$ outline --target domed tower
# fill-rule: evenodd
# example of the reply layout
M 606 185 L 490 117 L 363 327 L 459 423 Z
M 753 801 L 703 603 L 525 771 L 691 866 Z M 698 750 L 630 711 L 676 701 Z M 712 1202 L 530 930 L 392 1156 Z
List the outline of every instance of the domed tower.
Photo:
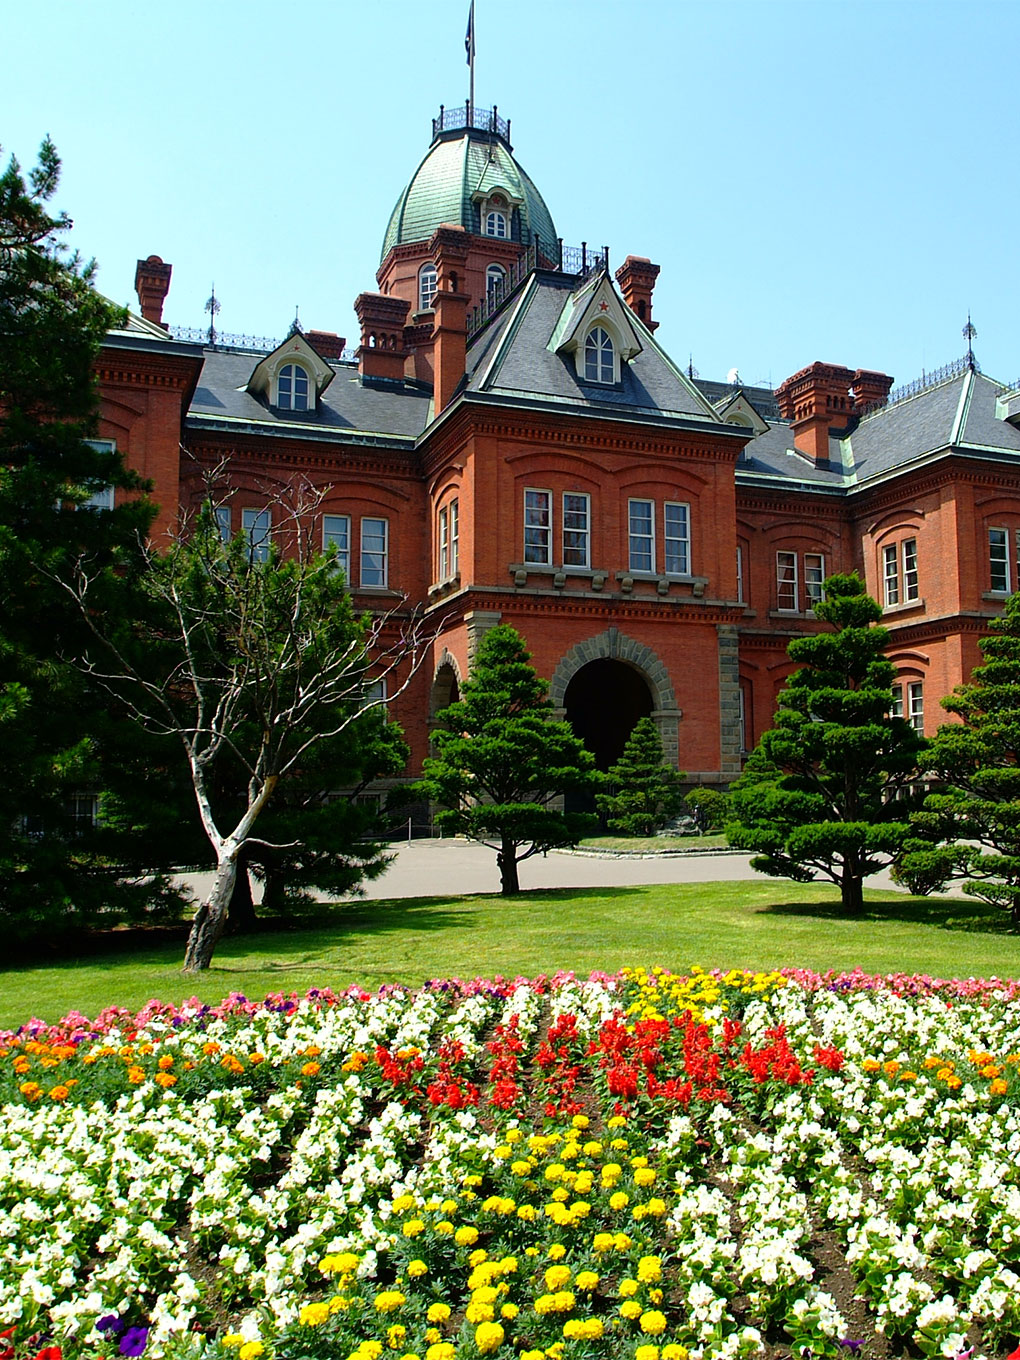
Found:
M 460 227 L 466 234 L 466 255 L 459 287 L 467 296 L 469 308 L 501 292 L 512 268 L 526 248 L 535 246 L 538 260 L 552 264 L 558 260 L 559 247 L 552 218 L 539 191 L 513 155 L 509 122 L 492 111 L 466 105 L 453 109 L 442 108 L 432 124 L 432 144 L 397 201 L 386 230 L 377 278 L 381 292 L 409 303 L 413 322 L 427 321 L 438 282 L 428 243 L 439 226 Z

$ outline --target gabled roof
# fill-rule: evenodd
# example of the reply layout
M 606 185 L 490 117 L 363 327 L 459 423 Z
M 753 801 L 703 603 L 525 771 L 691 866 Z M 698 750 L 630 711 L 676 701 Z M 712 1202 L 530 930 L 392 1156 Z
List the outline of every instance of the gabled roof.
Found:
M 742 387 L 732 391 L 730 395 L 724 396 L 712 403 L 723 419 L 731 423 L 744 424 L 758 435 L 768 430 L 769 424 L 748 398 Z
M 579 286 L 573 277 L 541 270 L 533 275 L 497 317 L 479 332 L 469 346 L 466 391 L 508 401 L 558 405 L 566 409 L 650 419 L 691 421 L 725 430 L 725 423 L 688 377 L 673 362 L 638 318 L 626 308 L 626 320 L 642 348 L 622 369 L 621 382 L 610 386 L 585 381 L 569 356 L 556 352 L 552 339 L 597 296 L 589 284 Z M 613 288 L 611 281 L 604 279 L 604 285 Z
M 298 362 L 311 373 L 318 399 L 333 380 L 334 372 L 330 365 L 315 350 L 300 331 L 294 329 L 288 337 L 271 352 L 261 358 L 252 371 L 247 384 L 247 391 L 254 395 L 265 397 L 270 390 L 274 373 L 282 365 L 289 362 Z
M 595 272 L 587 282 L 568 297 L 546 348 L 557 353 L 572 353 L 583 345 L 591 327 L 602 322 L 608 323 L 618 337 L 621 358 L 627 363 L 642 351 L 643 347 L 635 326 L 636 314 L 623 303 L 610 282 L 607 271 L 603 269 Z

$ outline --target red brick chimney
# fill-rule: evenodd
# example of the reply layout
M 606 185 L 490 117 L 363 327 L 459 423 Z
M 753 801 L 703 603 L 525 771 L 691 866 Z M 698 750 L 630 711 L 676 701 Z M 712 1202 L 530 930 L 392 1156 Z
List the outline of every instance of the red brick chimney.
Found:
M 430 252 L 437 271 L 437 291 L 433 300 L 434 316 L 433 333 L 434 409 L 436 416 L 449 405 L 466 369 L 467 307 L 470 297 L 464 289 L 469 243 L 468 235 L 463 227 L 442 223 L 430 240 Z
M 378 293 L 361 293 L 354 302 L 355 311 L 361 326 L 361 338 L 357 354 L 359 373 L 362 378 L 376 378 L 402 382 L 404 377 L 406 354 L 403 337 L 404 324 L 411 304 L 406 300 Z
M 145 260 L 138 260 L 134 285 L 143 318 L 167 329 L 162 321 L 162 312 L 163 304 L 169 290 L 172 271 L 172 265 L 164 263 L 158 255 L 151 255 Z
M 645 257 L 637 257 L 630 255 L 616 272 L 615 277 L 620 286 L 624 301 L 627 305 L 652 332 L 657 328 L 659 323 L 652 320 L 652 294 L 661 267 L 652 263 Z
M 858 369 L 853 376 L 851 386 L 854 396 L 854 410 L 859 411 L 870 406 L 885 405 L 894 378 L 878 372 Z
M 346 338 L 340 336 L 336 333 L 317 330 L 310 330 L 304 333 L 304 337 L 309 344 L 323 359 L 342 360 Z
M 813 459 L 816 464 L 829 462 L 829 429 L 845 427 L 854 406 L 849 394 L 854 375 L 851 370 L 838 366 L 816 362 L 787 379 L 776 389 L 775 396 L 782 416 L 792 422 L 795 447 Z

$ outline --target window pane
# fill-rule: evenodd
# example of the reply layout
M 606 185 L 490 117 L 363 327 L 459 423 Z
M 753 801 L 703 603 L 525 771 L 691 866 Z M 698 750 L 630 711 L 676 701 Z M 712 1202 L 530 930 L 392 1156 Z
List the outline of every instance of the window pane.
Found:
M 629 567 L 630 571 L 649 572 L 654 571 L 654 521 L 653 502 L 649 500 L 630 500 L 629 505 Z
M 919 734 L 923 735 L 924 729 L 923 686 L 922 682 L 911 682 L 908 686 L 908 701 L 909 709 L 907 717 L 909 722 Z
M 743 604 L 745 599 L 744 592 L 743 567 L 743 558 L 742 547 L 738 545 L 736 549 L 736 569 L 737 601 Z
M 590 499 L 587 494 L 575 493 L 565 493 L 563 499 L 563 564 L 567 566 L 585 567 L 589 565 L 589 543 Z
M 892 691 L 892 695 L 891 716 L 903 718 L 903 686 L 900 684 L 896 684 L 891 687 Z
M 232 536 L 231 527 L 231 512 L 229 506 L 216 506 L 214 512 L 217 526 L 220 537 L 223 542 L 229 542 Z
M 242 527 L 249 540 L 249 557 L 252 562 L 263 562 L 268 559 L 271 539 L 271 517 L 269 510 L 242 510 Z
M 525 490 L 524 563 L 550 564 L 552 559 L 551 552 L 551 491 Z
M 388 520 L 380 518 L 363 518 L 361 522 L 361 582 L 363 586 L 381 587 L 387 585 Z
M 689 505 L 681 503 L 666 503 L 664 507 L 664 568 L 667 574 L 690 575 L 690 550 Z
M 777 552 L 776 557 L 777 585 L 777 606 L 779 610 L 797 611 L 797 563 L 796 554 L 791 552 Z
M 114 489 L 111 485 L 102 488 L 91 495 L 81 504 L 81 508 L 92 511 L 112 510 L 114 506 Z
M 809 553 L 804 555 L 804 573 L 805 595 L 808 607 L 812 608 L 824 598 L 822 583 L 825 577 L 824 556 L 820 554 Z
M 917 546 L 916 539 L 904 540 L 902 547 L 903 565 L 903 594 L 906 601 L 919 599 L 918 571 L 917 566 Z
M 438 565 L 438 581 L 445 581 L 449 574 L 449 520 L 448 509 L 444 507 L 439 511 L 438 520 L 438 540 L 439 544 Z
M 894 544 L 883 548 L 883 580 L 884 602 L 886 606 L 898 604 L 900 599 L 897 560 L 897 549 Z
M 336 548 L 336 564 L 346 577 L 349 577 L 350 550 L 350 517 L 345 515 L 323 515 L 323 549 Z
M 457 499 L 453 499 L 449 506 L 449 539 L 450 561 L 450 573 L 455 576 L 459 570 L 459 504 Z
M 989 529 L 990 587 L 992 591 L 1008 593 L 1010 588 L 1009 581 L 1010 576 L 1008 547 L 1009 543 L 1008 532 L 1004 529 Z
M 426 265 L 419 271 L 419 310 L 425 310 L 432 307 L 434 298 L 437 291 L 437 272 L 434 266 Z

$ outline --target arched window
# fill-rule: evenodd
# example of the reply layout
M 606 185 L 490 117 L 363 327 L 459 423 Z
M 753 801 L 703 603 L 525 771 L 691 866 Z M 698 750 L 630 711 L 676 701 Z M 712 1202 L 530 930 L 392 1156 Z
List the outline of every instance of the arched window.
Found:
M 615 350 L 612 338 L 602 326 L 596 326 L 589 332 L 585 344 L 585 377 L 587 381 L 610 384 L 615 381 Z
M 438 288 L 437 272 L 435 266 L 431 264 L 426 264 L 419 270 L 419 310 L 426 310 L 432 308 L 434 299 Z
M 284 410 L 307 411 L 309 406 L 309 378 L 305 370 L 297 364 L 286 364 L 280 371 L 278 377 L 278 397 L 277 404 L 279 408 Z
M 485 217 L 484 233 L 486 236 L 506 239 L 508 235 L 507 218 L 503 212 L 494 210 L 488 212 Z
M 489 264 L 486 273 L 486 297 L 489 302 L 495 304 L 501 300 L 504 294 L 506 285 L 506 271 L 498 264 Z

